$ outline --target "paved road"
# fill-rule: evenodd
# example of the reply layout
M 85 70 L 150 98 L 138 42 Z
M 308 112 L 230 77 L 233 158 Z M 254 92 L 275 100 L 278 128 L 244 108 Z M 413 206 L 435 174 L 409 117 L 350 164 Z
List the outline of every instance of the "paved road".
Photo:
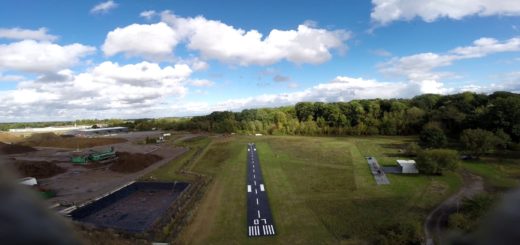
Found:
M 375 157 L 366 157 L 367 161 L 375 180 L 378 185 L 385 185 L 390 184 L 390 182 L 384 172 L 384 171 L 379 165 Z
M 269 205 L 266 186 L 263 180 L 256 148 L 255 143 L 250 143 L 248 146 L 247 162 L 248 166 L 247 171 L 247 181 L 246 185 L 247 197 L 247 217 L 248 235 L 249 237 L 262 236 L 271 236 L 276 234 L 275 228 L 272 217 Z

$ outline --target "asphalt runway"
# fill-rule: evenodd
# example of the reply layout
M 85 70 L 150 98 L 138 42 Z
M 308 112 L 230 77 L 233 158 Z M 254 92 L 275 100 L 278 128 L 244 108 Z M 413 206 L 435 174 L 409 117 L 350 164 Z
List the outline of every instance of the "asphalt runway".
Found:
M 258 158 L 256 147 L 254 143 L 249 143 L 248 146 L 247 162 L 248 166 L 247 171 L 247 181 L 246 185 L 247 197 L 247 215 L 248 237 L 266 236 L 271 236 L 276 235 L 276 233 L 270 208 L 267 195 L 267 189 L 262 177 L 262 173 L 260 167 L 260 162 Z

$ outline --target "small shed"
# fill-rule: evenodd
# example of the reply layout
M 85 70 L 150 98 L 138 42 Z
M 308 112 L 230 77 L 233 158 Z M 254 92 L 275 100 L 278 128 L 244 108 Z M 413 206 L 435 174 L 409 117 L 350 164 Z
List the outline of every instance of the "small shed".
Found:
M 401 169 L 401 173 L 406 174 L 415 174 L 419 173 L 419 172 L 416 166 L 416 162 L 413 160 L 397 160 L 397 163 L 400 169 Z

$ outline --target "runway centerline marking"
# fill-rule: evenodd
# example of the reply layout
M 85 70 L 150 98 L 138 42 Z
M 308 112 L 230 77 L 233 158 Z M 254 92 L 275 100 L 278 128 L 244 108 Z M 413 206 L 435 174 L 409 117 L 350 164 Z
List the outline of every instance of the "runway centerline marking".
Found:
M 257 197 L 256 200 L 256 204 L 259 205 L 259 202 Z
M 257 210 L 258 214 L 258 218 L 262 217 L 260 215 L 260 210 Z

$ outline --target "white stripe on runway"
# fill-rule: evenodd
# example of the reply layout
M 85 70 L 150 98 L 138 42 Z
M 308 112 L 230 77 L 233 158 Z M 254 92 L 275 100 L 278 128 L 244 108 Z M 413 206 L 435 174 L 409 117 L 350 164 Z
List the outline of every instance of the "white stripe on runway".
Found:
M 258 194 L 256 187 L 255 189 L 255 194 Z
M 258 218 L 260 218 L 260 210 L 257 210 L 258 214 Z
M 253 173 L 255 173 L 255 169 L 253 167 Z
M 270 225 L 271 230 L 273 235 L 275 234 L 275 231 L 273 225 Z
M 256 177 L 255 173 L 253 176 L 254 180 Z
M 260 184 L 260 189 L 261 191 L 265 191 L 264 186 L 263 184 Z
M 262 226 L 263 230 L 263 234 L 265 235 L 266 234 L 266 230 L 265 226 Z
M 247 191 L 250 192 L 251 192 L 251 185 L 248 185 L 247 187 Z
M 255 226 L 256 233 L 259 237 L 260 234 L 260 231 L 258 226 Z
M 257 205 L 259 205 L 259 202 L 257 197 L 256 200 Z
M 257 183 L 256 185 L 256 180 L 254 180 L 254 184 L 256 187 Z
M 249 229 L 249 233 L 248 233 L 250 237 L 252 234 L 252 228 L 250 225 L 248 228 Z

